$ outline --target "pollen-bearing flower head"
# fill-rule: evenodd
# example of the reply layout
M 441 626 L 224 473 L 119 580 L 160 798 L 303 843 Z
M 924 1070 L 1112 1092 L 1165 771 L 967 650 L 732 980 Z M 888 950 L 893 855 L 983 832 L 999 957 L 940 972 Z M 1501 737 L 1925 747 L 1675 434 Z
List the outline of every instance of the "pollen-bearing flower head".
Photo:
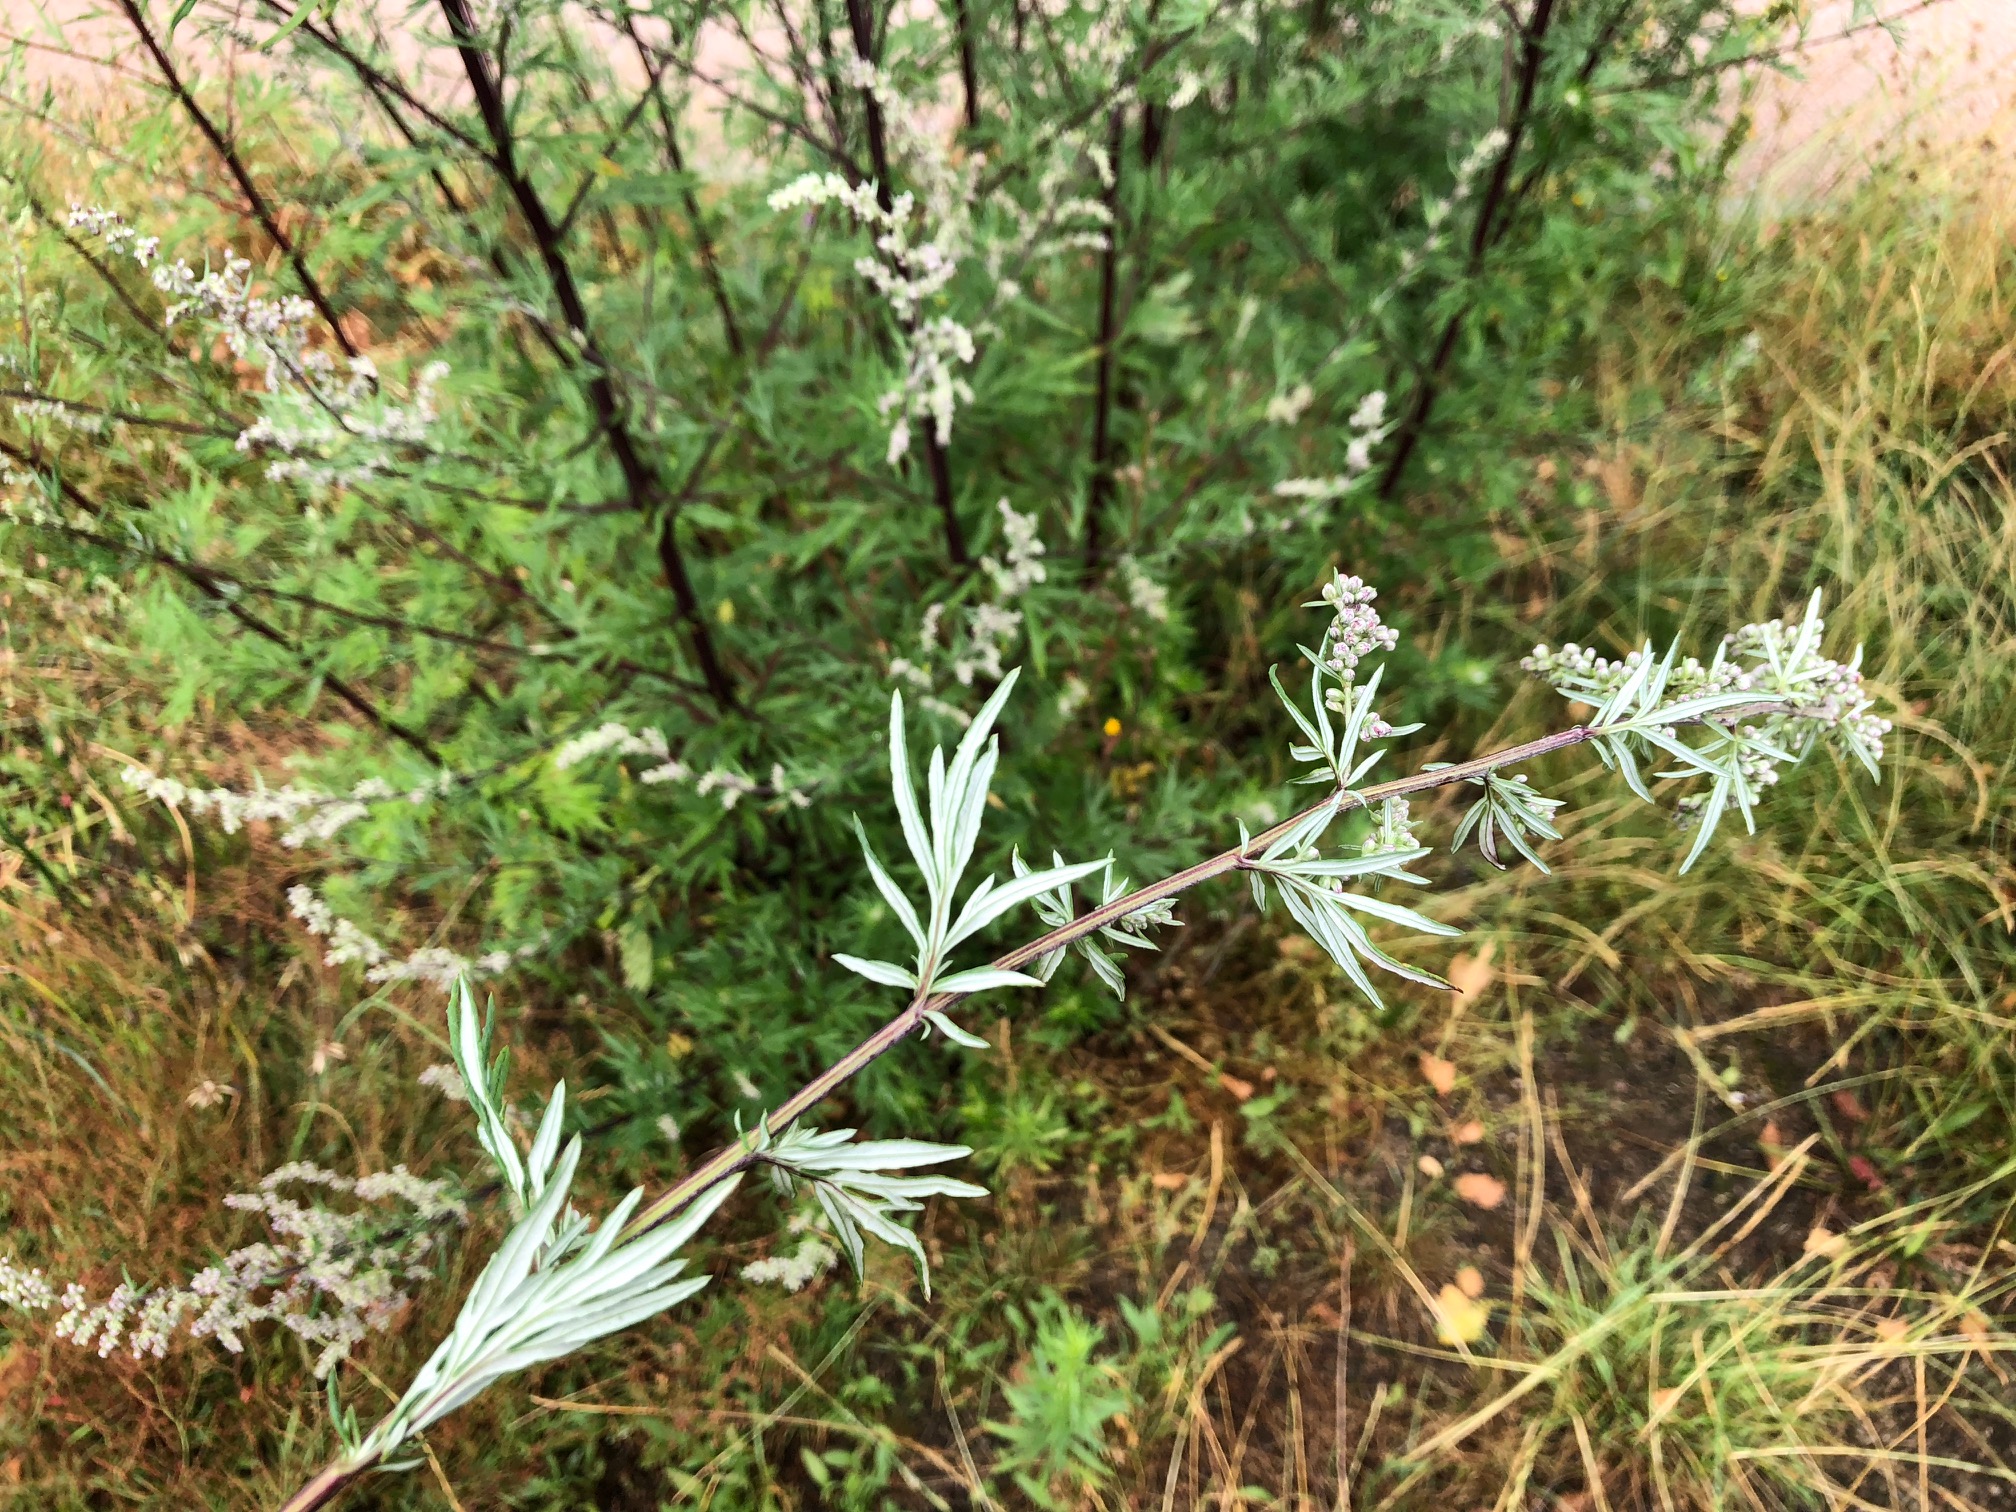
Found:
M 1397 645 L 1398 631 L 1384 624 L 1373 603 L 1378 593 L 1359 578 L 1339 572 L 1321 589 L 1320 604 L 1331 609 L 1335 617 L 1326 637 L 1323 658 L 1326 667 L 1342 681 L 1350 681 L 1361 660 L 1378 652 L 1392 650 Z

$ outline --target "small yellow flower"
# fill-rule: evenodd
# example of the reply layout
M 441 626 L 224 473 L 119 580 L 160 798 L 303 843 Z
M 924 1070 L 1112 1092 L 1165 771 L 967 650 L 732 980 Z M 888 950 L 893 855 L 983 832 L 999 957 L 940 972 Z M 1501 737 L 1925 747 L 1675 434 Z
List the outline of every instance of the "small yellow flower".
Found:
M 1102 726 L 1103 734 L 1109 738 L 1119 737 L 1122 730 L 1122 722 L 1116 717 L 1108 717 Z

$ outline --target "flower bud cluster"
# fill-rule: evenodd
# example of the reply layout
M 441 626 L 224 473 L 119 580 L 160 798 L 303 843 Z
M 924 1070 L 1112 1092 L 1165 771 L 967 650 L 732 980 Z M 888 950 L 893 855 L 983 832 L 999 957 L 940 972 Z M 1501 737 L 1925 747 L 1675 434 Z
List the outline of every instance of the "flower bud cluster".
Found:
M 1372 829 L 1361 847 L 1363 856 L 1371 856 L 1419 849 L 1419 843 L 1413 831 L 1409 813 L 1410 803 L 1404 798 L 1387 798 L 1382 804 Z
M 1168 588 L 1150 578 L 1133 555 L 1125 555 L 1117 564 L 1119 577 L 1126 591 L 1129 603 L 1135 612 L 1156 623 L 1167 623 L 1170 613 Z
M 817 1229 L 810 1214 L 799 1213 L 788 1222 L 787 1232 L 804 1237 L 791 1255 L 778 1254 L 753 1261 L 743 1267 L 740 1273 L 744 1280 L 758 1284 L 775 1283 L 793 1295 L 832 1270 L 840 1259 L 839 1251 L 829 1242 L 829 1236 Z
M 354 484 L 388 472 L 395 466 L 399 449 L 422 447 L 439 417 L 438 388 L 451 371 L 445 362 L 430 362 L 422 367 L 406 404 L 393 402 L 381 383 L 375 364 L 367 357 L 353 358 L 349 378 L 339 384 L 327 354 L 310 351 L 301 353 L 295 382 L 286 384 L 267 401 L 267 413 L 238 436 L 235 447 L 242 452 L 268 450 L 282 453 L 265 470 L 271 481 L 299 480 L 320 488 Z
M 906 337 L 902 377 L 878 397 L 878 412 L 890 422 L 886 459 L 894 467 L 912 448 L 912 422 L 929 420 L 937 445 L 948 445 L 957 409 L 972 402 L 973 390 L 958 371 L 976 361 L 979 337 L 993 328 L 985 318 L 976 325 L 930 309 L 943 301 L 960 268 L 978 258 L 994 288 L 986 308 L 996 310 L 1020 296 L 1019 270 L 1035 257 L 1078 247 L 1104 248 L 1112 212 L 1097 200 L 1065 193 L 1067 180 L 1080 163 L 1097 157 L 1080 132 L 1060 134 L 1045 170 L 1036 177 L 1036 206 L 1024 207 L 1002 187 L 983 192 L 984 153 L 953 155 L 934 103 L 908 99 L 885 72 L 855 53 L 843 52 L 834 60 L 848 85 L 871 95 L 882 111 L 891 146 L 914 190 L 894 194 L 885 210 L 877 182 L 850 183 L 836 172 L 808 172 L 772 193 L 768 203 L 776 212 L 838 204 L 861 226 L 872 230 L 874 255 L 855 259 L 855 272 L 880 296 Z M 982 234 L 975 220 L 985 210 L 1007 226 L 998 234 Z
M 159 237 L 141 235 L 116 212 L 102 207 L 90 207 L 72 203 L 67 222 L 69 228 L 99 238 L 115 254 L 129 257 L 144 270 L 158 257 Z
M 52 399 L 34 399 L 15 402 L 11 407 L 15 417 L 26 425 L 44 421 L 84 436 L 102 436 L 112 429 L 114 422 L 109 416 L 81 411 L 60 400 Z
M 1646 652 L 1637 649 L 1615 660 L 1602 656 L 1593 648 L 1570 642 L 1557 649 L 1541 644 L 1519 663 L 1522 669 L 1544 678 L 1565 695 L 1582 702 L 1600 705 L 1620 689 L 1646 659 Z M 1675 662 L 1664 690 L 1674 700 L 1730 691 L 1751 691 L 1759 686 L 1753 670 L 1719 657 L 1707 666 L 1692 656 Z
M 1016 511 L 1005 497 L 998 501 L 997 508 L 1003 522 L 1005 560 L 999 561 L 991 555 L 982 556 L 980 565 L 992 580 L 998 594 L 1005 599 L 1019 598 L 1036 585 L 1047 581 L 1047 570 L 1042 561 L 1048 549 L 1038 535 L 1039 519 L 1033 511 L 1026 514 Z
M 1785 618 L 1746 625 L 1725 636 L 1719 654 L 1707 665 L 1692 656 L 1674 663 L 1662 694 L 1667 702 L 1726 692 L 1753 692 L 1784 700 L 1782 707 L 1749 719 L 1741 733 L 1764 736 L 1799 755 L 1820 735 L 1835 731 L 1879 761 L 1893 722 L 1874 714 L 1860 670 L 1860 649 L 1846 662 L 1832 660 L 1818 650 L 1826 623 L 1815 611 L 1800 619 Z M 1613 661 L 1586 646 L 1570 643 L 1556 649 L 1540 644 L 1519 664 L 1574 700 L 1601 707 L 1637 672 L 1649 653 L 1639 649 Z M 1746 774 L 1753 772 L 1761 786 L 1777 781 L 1774 762 L 1746 759 Z
M 1875 714 L 1860 671 L 1860 647 L 1846 663 L 1825 656 L 1820 649 L 1824 628 L 1817 593 L 1803 615 L 1749 624 L 1725 636 L 1712 663 L 1690 658 L 1672 663 L 1662 682 L 1649 682 L 1638 702 L 1656 695 L 1658 708 L 1623 710 L 1621 717 L 1636 719 L 1641 728 L 1682 700 L 1712 695 L 1754 693 L 1769 703 L 1757 708 L 1735 707 L 1707 720 L 1707 739 L 1690 748 L 1716 778 L 1712 789 L 1683 797 L 1676 807 L 1676 821 L 1689 829 L 1717 817 L 1733 796 L 1741 806 L 1781 781 L 1784 768 L 1799 761 L 1826 737 L 1876 772 L 1892 722 Z M 1573 700 L 1606 709 L 1648 667 L 1649 647 L 1614 660 L 1571 642 L 1556 650 L 1540 644 L 1521 664 Z M 1655 737 L 1670 752 L 1680 732 L 1671 725 L 1656 728 Z
M 1379 594 L 1357 577 L 1337 572 L 1321 591 L 1320 602 L 1333 610 L 1334 619 L 1326 634 L 1320 657 L 1323 667 L 1341 683 L 1350 684 L 1361 661 L 1370 655 L 1397 647 L 1398 631 L 1384 624 L 1373 604 Z
M 1762 685 L 1784 692 L 1796 701 L 1799 715 L 1814 727 L 1845 731 L 1880 759 L 1885 738 L 1894 728 L 1893 722 L 1874 714 L 1862 677 L 1860 646 L 1846 664 L 1820 655 L 1816 650 L 1826 622 L 1815 613 L 1803 622 L 1788 617 L 1744 626 L 1724 639 L 1728 655 L 1752 660 Z M 1801 646 L 1810 647 L 1803 656 L 1796 654 Z

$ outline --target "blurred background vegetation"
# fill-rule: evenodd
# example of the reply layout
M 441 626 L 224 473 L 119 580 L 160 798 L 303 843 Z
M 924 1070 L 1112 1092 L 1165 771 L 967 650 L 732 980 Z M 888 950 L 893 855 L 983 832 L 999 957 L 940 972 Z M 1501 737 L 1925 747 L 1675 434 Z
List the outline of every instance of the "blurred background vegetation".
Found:
M 897 1262 L 787 1292 L 734 1274 L 789 1247 L 786 1205 L 756 1196 L 718 1231 L 698 1302 L 480 1402 L 430 1434 L 428 1467 L 366 1484 L 355 1504 L 426 1507 L 1986 1507 L 2009 1504 L 2016 1016 L 2016 501 L 2010 479 L 2016 270 L 2004 152 L 1900 150 L 1822 199 L 1755 207 L 1729 168 L 1749 129 L 1743 66 L 1797 18 L 1687 0 L 1475 5 L 848 8 L 461 9 L 134 8 L 33 38 L 120 60 L 96 94 L 53 86 L 18 47 L 3 97 L 9 271 L 0 298 L 4 746 L 0 746 L 0 1191 L 7 1253 L 93 1288 L 185 1277 L 257 1230 L 218 1202 L 282 1162 L 474 1173 L 464 1112 L 415 1080 L 444 1056 L 439 992 L 334 963 L 287 901 L 307 885 L 392 951 L 512 952 L 494 987 L 526 1088 L 567 1076 L 603 1194 L 667 1182 L 888 1010 L 826 955 L 894 936 L 853 858 L 852 815 L 894 850 L 877 749 L 890 687 L 911 689 L 950 733 L 995 674 L 952 671 L 984 641 L 1024 671 L 992 842 L 1118 858 L 1137 880 L 1193 859 L 1284 804 L 1285 735 L 1265 684 L 1333 565 L 1382 585 L 1416 765 L 1546 733 L 1564 712 L 1515 668 L 1533 642 L 1712 641 L 1826 589 L 1829 647 L 1855 644 L 1896 731 L 1882 787 L 1816 766 L 1679 879 L 1670 827 L 1598 769 L 1560 757 L 1537 777 L 1571 803 L 1546 876 L 1442 862 L 1428 911 L 1464 929 L 1447 994 L 1399 986 L 1375 1015 L 1313 949 L 1220 893 L 1192 897 L 1165 952 L 1133 960 L 1124 1004 L 1067 972 L 1039 998 L 972 1005 L 991 1055 L 911 1044 L 856 1085 L 828 1119 L 965 1141 L 994 1198 L 926 1214 L 934 1298 Z M 105 1361 L 0 1314 L 0 1497 L 24 1507 L 271 1507 L 333 1444 L 311 1352 L 286 1334 Z M 437 419 L 414 445 L 328 447 L 337 485 L 282 474 L 236 438 L 276 402 L 249 366 L 66 217 L 72 202 L 112 207 L 175 258 L 250 257 L 262 292 L 314 292 L 311 350 L 370 355 L 391 403 L 444 360 Z M 973 223 L 936 304 L 979 338 L 950 437 L 891 465 L 886 411 L 918 332 L 855 269 L 872 248 L 839 211 L 775 213 L 766 198 L 801 170 L 913 188 L 930 229 Z M 121 781 L 135 763 L 195 787 L 456 783 L 421 804 L 395 798 L 307 846 L 262 823 L 231 833 Z M 345 1367 L 349 1399 L 397 1389 L 444 1329 L 502 1217 L 485 1207 L 401 1320 Z M 654 755 L 555 762 L 555 749 L 609 721 L 662 731 L 685 779 L 641 783 Z M 1017 240 L 1078 197 L 1113 216 L 1110 248 Z M 1034 518 L 1047 576 L 1004 588 L 1009 519 Z M 831 60 L 859 9 L 884 82 L 864 93 Z M 1370 393 L 1389 396 L 1367 467 L 1347 456 Z

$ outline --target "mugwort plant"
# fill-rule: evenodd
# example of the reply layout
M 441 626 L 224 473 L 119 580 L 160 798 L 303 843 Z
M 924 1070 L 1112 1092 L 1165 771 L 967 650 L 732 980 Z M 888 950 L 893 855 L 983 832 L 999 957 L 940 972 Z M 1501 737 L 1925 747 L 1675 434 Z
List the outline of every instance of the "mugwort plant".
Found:
M 286 1512 L 322 1506 L 362 1472 L 416 1462 L 401 1446 L 505 1376 L 562 1356 L 684 1300 L 706 1283 L 679 1256 L 755 1167 L 767 1168 L 782 1191 L 809 1186 L 820 1211 L 810 1227 L 861 1272 L 869 1238 L 911 1253 L 929 1290 L 924 1248 L 903 1219 L 929 1197 L 980 1198 L 985 1189 L 948 1176 L 903 1174 L 960 1160 L 966 1147 L 810 1128 L 804 1117 L 850 1078 L 912 1034 L 934 1029 L 972 1051 L 989 1047 L 948 1016 L 955 1004 L 982 992 L 1042 986 L 1074 950 L 1104 984 L 1124 993 L 1125 977 L 1098 942 L 1153 949 L 1152 931 L 1173 924 L 1172 900 L 1207 879 L 1244 873 L 1262 910 L 1277 893 L 1289 915 L 1375 1005 L 1374 971 L 1439 988 L 1447 983 L 1372 937 L 1381 925 L 1430 939 L 1458 932 L 1383 894 L 1389 886 L 1431 887 L 1418 868 L 1436 849 L 1417 834 L 1407 798 L 1452 784 L 1484 788 L 1451 836 L 1451 850 L 1473 840 L 1491 864 L 1505 865 L 1500 843 L 1535 862 L 1560 806 L 1510 769 L 1584 742 L 1650 802 L 1643 762 L 1671 760 L 1659 777 L 1707 783 L 1680 798 L 1675 819 L 1695 833 L 1682 866 L 1692 863 L 1732 809 L 1746 817 L 1779 773 L 1825 747 L 1846 754 L 1877 774 L 1889 723 L 1873 712 L 1855 657 L 1840 663 L 1822 653 L 1818 594 L 1801 617 L 1740 628 L 1707 664 L 1647 645 L 1614 663 L 1577 648 L 1536 649 L 1528 665 L 1592 714 L 1548 737 L 1376 783 L 1365 781 L 1413 726 L 1393 726 L 1378 709 L 1385 665 L 1365 665 L 1398 643 L 1362 580 L 1337 573 L 1316 602 L 1330 617 L 1315 646 L 1302 648 L 1309 678 L 1306 702 L 1274 679 L 1294 733 L 1289 753 L 1322 796 L 1295 815 L 1209 859 L 1135 890 L 1113 879 L 1111 857 L 1032 870 L 1016 856 L 1010 881 L 987 877 L 959 893 L 980 841 L 1001 746 L 995 726 L 1016 685 L 1010 672 L 973 718 L 951 757 L 934 747 L 919 794 L 900 693 L 892 697 L 888 738 L 891 795 L 921 894 L 908 891 L 861 834 L 866 876 L 917 947 L 913 965 L 836 953 L 834 963 L 902 994 L 903 1005 L 877 1031 L 660 1196 L 634 1191 L 598 1222 L 573 1210 L 567 1195 L 582 1153 L 578 1134 L 562 1146 L 565 1085 L 556 1085 L 528 1149 L 521 1151 L 505 1109 L 506 1053 L 490 1054 L 493 1025 L 461 981 L 451 1009 L 451 1042 L 482 1145 L 518 1218 L 472 1289 L 452 1330 L 388 1415 L 366 1431 L 331 1392 L 345 1451 L 288 1502 Z M 982 966 L 955 966 L 954 949 L 1026 905 L 1048 930 Z M 1098 876 L 1102 903 L 1075 914 L 1071 888 Z M 1339 825 L 1356 814 L 1371 821 L 1363 837 L 1338 838 Z

